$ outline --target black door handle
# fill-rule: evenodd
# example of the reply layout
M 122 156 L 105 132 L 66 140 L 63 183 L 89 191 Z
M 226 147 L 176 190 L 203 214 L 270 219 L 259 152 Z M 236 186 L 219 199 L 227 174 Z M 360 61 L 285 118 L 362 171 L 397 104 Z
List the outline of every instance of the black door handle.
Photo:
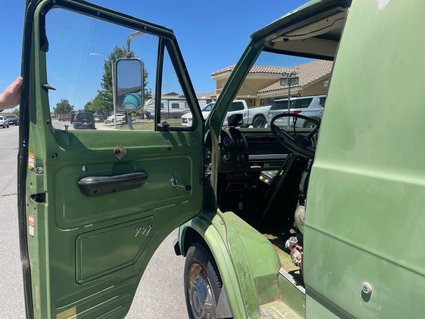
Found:
M 128 173 L 124 174 L 109 176 L 89 176 L 82 178 L 78 181 L 78 185 L 82 193 L 86 196 L 92 197 L 93 196 L 98 196 L 132 189 L 140 187 L 145 183 L 148 177 L 147 172 L 143 171 Z

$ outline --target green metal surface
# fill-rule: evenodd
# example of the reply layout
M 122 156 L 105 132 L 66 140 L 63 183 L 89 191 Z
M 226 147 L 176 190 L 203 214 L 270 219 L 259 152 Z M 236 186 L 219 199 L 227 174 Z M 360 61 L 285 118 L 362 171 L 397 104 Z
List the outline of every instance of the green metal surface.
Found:
M 222 213 L 218 210 L 216 214 L 205 213 L 181 226 L 179 240 L 183 254 L 189 247 L 184 246 L 187 229 L 193 229 L 199 233 L 205 241 L 213 255 L 225 286 L 226 293 L 234 318 L 258 318 L 262 316 L 258 305 L 278 300 L 281 296 L 278 281 L 278 275 L 280 264 L 278 256 L 272 244 L 261 234 L 232 212 Z
M 34 18 L 33 42 L 29 72 L 23 76 L 29 80 L 29 87 L 25 92 L 30 104 L 30 151 L 34 153 L 35 166 L 43 170 L 28 169 L 26 219 L 34 219 L 34 235 L 28 235 L 28 247 L 30 256 L 35 318 L 95 318 L 99 317 L 124 318 L 129 308 L 140 278 L 149 260 L 163 239 L 176 227 L 199 213 L 202 202 L 202 126 L 198 125 L 192 131 L 94 131 L 88 132 L 55 130 L 50 123 L 48 92 L 41 87 L 47 82 L 45 53 L 40 49 L 40 21 L 45 13 L 43 6 L 51 1 L 42 1 L 38 6 Z M 193 108 L 193 114 L 198 123 L 202 123 L 195 96 L 173 35 L 170 30 L 77 1 L 54 1 L 58 5 L 70 6 L 74 11 L 83 10 L 124 25 L 129 23 L 140 30 L 145 27 L 152 32 L 168 38 L 175 53 L 177 67 L 189 95 L 187 99 Z M 84 176 L 107 176 L 142 171 L 146 171 L 148 175 L 146 183 L 140 188 L 90 198 L 83 195 L 76 184 Z M 191 190 L 171 187 L 169 181 L 174 177 L 185 185 L 191 185 Z M 112 151 L 118 145 L 122 145 L 128 152 L 120 161 Z M 31 194 L 46 193 L 46 202 L 37 202 L 29 198 Z
M 305 237 L 305 279 L 315 301 L 307 303 L 307 314 L 317 317 L 325 312 L 314 312 L 309 310 L 309 305 L 317 309 L 326 307 L 337 316 L 359 318 L 421 318 L 425 312 L 425 255 L 421 245 L 425 242 L 423 203 L 425 192 L 425 146 L 423 142 L 425 110 L 424 105 L 423 73 L 425 62 L 423 55 L 425 35 L 422 31 L 425 6 L 424 1 L 378 1 L 358 0 L 353 2 L 340 46 L 333 74 L 320 133 L 320 139 L 309 187 Z M 362 294 L 362 283 L 368 283 L 372 289 L 371 295 Z
M 202 128 L 199 124 L 194 131 L 166 132 L 62 132 L 51 128 L 47 93 L 40 86 L 47 82 L 45 55 L 40 49 L 39 22 L 41 4 L 35 18 L 30 73 L 23 75 L 29 79 L 30 121 L 30 151 L 35 152 L 35 165 L 43 168 L 42 175 L 28 170 L 26 217 L 35 219 L 34 236 L 29 236 L 35 314 L 37 318 L 93 318 L 101 316 L 124 318 L 142 272 L 157 246 L 174 227 L 188 220 L 180 229 L 181 252 L 186 252 L 186 234 L 193 230 L 206 242 L 217 264 L 234 318 L 259 318 L 268 313 L 277 316 L 304 316 L 304 295 L 279 276 L 280 260 L 272 244 L 261 234 L 232 212 L 208 211 L 191 220 L 201 209 L 204 188 L 202 177 Z M 308 191 L 304 254 L 304 277 L 306 285 L 306 318 L 420 318 L 425 311 L 425 256 L 421 246 L 425 239 L 422 202 L 425 194 L 425 147 L 422 142 L 425 92 L 421 81 L 425 62 L 423 51 L 425 35 L 421 30 L 425 4 L 418 0 L 408 2 L 356 0 L 350 10 L 332 77 L 315 160 Z M 223 90 L 205 127 L 211 130 L 212 148 L 211 185 L 216 193 L 220 154 L 219 135 L 226 111 L 262 48 L 265 36 L 295 17 L 323 4 L 347 4 L 351 1 L 312 1 L 305 6 L 254 35 Z M 76 184 L 84 176 L 121 174 L 140 170 L 148 171 L 148 180 L 142 188 L 100 197 L 83 197 Z M 193 105 L 195 97 L 183 63 L 180 59 L 177 63 Z M 116 159 L 111 150 L 120 143 L 129 151 L 124 161 Z M 172 177 L 192 187 L 190 192 L 168 185 Z M 39 203 L 29 199 L 29 194 L 46 193 L 46 203 Z M 172 31 L 149 25 L 163 36 L 173 39 Z M 205 207 L 215 207 L 214 199 L 206 195 Z M 203 123 L 199 110 L 194 110 L 194 122 Z M 123 22 L 130 20 L 115 13 L 109 16 Z M 361 292 L 365 285 L 372 288 L 371 294 Z M 80 2 L 66 1 L 79 7 Z M 135 236 L 139 229 L 144 237 Z

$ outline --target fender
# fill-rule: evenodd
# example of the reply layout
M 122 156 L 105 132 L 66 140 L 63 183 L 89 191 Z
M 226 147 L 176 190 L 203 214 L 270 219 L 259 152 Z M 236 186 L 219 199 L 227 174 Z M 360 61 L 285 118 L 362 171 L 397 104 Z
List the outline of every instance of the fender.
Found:
M 276 300 L 281 297 L 279 289 L 278 276 L 280 265 L 279 258 L 273 245 L 261 234 L 234 213 L 217 211 L 218 212 L 205 212 L 180 227 L 178 244 L 182 255 L 185 255 L 190 245 L 197 241 L 204 241 L 213 255 L 223 282 L 228 302 L 234 318 L 254 318 L 261 317 L 259 305 Z

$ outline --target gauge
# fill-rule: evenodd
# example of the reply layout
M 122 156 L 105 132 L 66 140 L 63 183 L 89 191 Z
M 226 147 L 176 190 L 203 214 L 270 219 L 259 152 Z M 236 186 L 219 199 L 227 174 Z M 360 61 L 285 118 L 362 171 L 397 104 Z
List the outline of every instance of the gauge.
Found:
M 228 162 L 231 158 L 231 154 L 229 153 L 225 153 L 223 156 L 223 160 L 226 162 Z
M 233 143 L 232 139 L 228 136 L 226 136 L 223 138 L 223 142 L 224 146 L 228 147 L 232 145 Z

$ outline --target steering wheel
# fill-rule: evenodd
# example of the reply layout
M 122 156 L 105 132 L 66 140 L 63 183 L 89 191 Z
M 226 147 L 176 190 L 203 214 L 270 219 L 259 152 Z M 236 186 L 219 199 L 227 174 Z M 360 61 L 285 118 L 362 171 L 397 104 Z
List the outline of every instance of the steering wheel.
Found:
M 314 119 L 304 116 L 300 114 L 290 113 L 286 113 L 277 115 L 273 118 L 270 125 L 272 133 L 279 143 L 296 155 L 305 158 L 310 159 L 314 158 L 315 153 L 316 149 L 316 139 L 315 137 L 318 131 L 320 126 L 320 122 Z M 300 134 L 296 135 L 295 123 L 300 119 L 308 122 L 304 122 L 304 124 L 309 122 L 315 125 L 314 129 L 306 136 Z M 282 118 L 291 118 L 290 121 L 293 121 L 294 126 L 293 129 L 293 135 L 288 134 L 284 129 L 275 124 L 276 120 L 281 119 Z M 287 121 L 286 119 L 281 122 Z

